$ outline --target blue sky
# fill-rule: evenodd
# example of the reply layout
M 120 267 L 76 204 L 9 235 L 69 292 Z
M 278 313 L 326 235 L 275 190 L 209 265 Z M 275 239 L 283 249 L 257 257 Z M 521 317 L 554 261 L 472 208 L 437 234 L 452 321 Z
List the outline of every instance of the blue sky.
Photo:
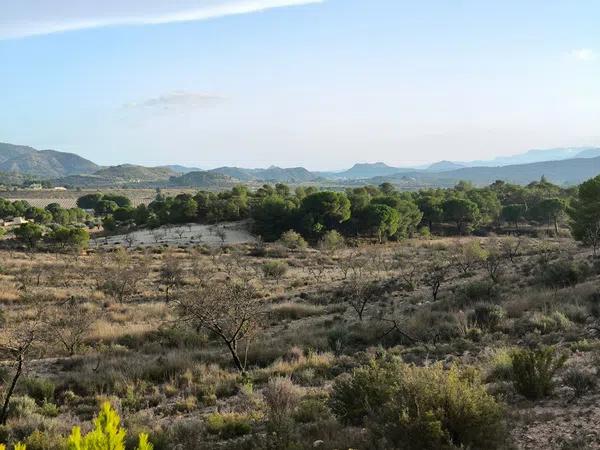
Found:
M 101 164 L 134 163 L 153 165 L 177 163 L 206 168 L 228 165 L 251 167 L 302 165 L 311 169 L 340 169 L 357 162 L 383 161 L 400 166 L 443 160 L 473 160 L 517 153 L 533 148 L 600 145 L 600 1 L 533 1 L 271 0 L 104 0 L 22 0 L 0 4 L 0 141 L 76 152 Z

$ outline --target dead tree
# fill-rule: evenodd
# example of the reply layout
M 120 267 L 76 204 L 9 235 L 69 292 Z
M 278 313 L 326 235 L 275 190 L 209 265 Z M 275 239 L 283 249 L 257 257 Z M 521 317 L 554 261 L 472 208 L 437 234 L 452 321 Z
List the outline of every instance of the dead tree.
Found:
M 83 305 L 83 300 L 72 297 L 60 304 L 57 311 L 50 317 L 47 320 L 50 332 L 58 342 L 62 345 L 69 356 L 75 355 L 79 349 L 83 346 L 90 333 L 92 327 L 98 316 Z
M 425 284 L 431 288 L 432 297 L 435 302 L 438 296 L 439 291 L 444 281 L 446 281 L 448 274 L 449 274 L 450 266 L 448 262 L 443 260 L 434 260 L 428 265 L 427 270 L 424 276 L 424 280 Z
M 168 303 L 170 299 L 170 290 L 182 286 L 184 279 L 184 273 L 185 273 L 180 260 L 172 254 L 168 254 L 164 259 L 160 268 L 159 275 L 159 283 L 165 287 L 165 301 Z
M 360 321 L 362 321 L 364 316 L 365 311 L 368 305 L 381 297 L 382 293 L 382 289 L 378 286 L 376 281 L 368 280 L 357 277 L 353 277 L 344 289 L 344 296 L 347 303 L 349 303 L 356 313 Z
M 233 281 L 226 281 L 203 286 L 184 293 L 180 293 L 174 303 L 178 315 L 181 321 L 191 324 L 197 329 L 205 329 L 215 334 L 224 343 L 231 355 L 235 367 L 243 373 L 246 367 L 246 361 L 241 358 L 239 352 L 239 343 L 245 340 L 247 344 L 258 329 L 262 318 L 265 312 L 265 306 L 263 301 L 252 286 Z

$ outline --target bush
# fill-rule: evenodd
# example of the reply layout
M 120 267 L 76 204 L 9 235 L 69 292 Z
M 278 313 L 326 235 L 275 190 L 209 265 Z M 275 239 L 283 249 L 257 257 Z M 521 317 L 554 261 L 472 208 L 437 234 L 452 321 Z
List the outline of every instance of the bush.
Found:
M 53 401 L 56 387 L 54 383 L 50 380 L 42 378 L 28 378 L 23 380 L 23 384 L 25 391 L 29 397 L 35 399 L 38 405 L 42 405 L 45 402 L 49 402 Z
M 447 371 L 440 365 L 425 367 L 410 366 L 396 360 L 372 361 L 369 366 L 358 369 L 350 376 L 343 376 L 334 383 L 330 404 L 333 411 L 343 422 L 357 425 L 365 424 L 381 448 L 440 449 L 479 448 L 493 449 L 501 447 L 503 436 L 502 408 L 487 392 L 474 370 L 460 370 L 456 365 Z
M 461 306 L 474 304 L 480 302 L 495 302 L 499 297 L 498 285 L 489 280 L 483 280 L 481 281 L 475 281 L 465 284 L 458 292 L 456 298 L 456 302 Z
M 480 327 L 493 331 L 497 328 L 504 319 L 506 315 L 506 313 L 502 306 L 488 303 L 484 303 L 482 304 L 476 305 L 471 317 Z
M 271 439 L 278 448 L 288 448 L 292 440 L 293 426 L 292 412 L 295 410 L 300 396 L 299 388 L 288 378 L 281 377 L 277 377 L 269 380 L 268 384 L 263 391 L 263 396 L 267 409 L 267 415 L 268 421 L 267 428 L 271 435 Z
M 562 260 L 551 263 L 541 265 L 538 275 L 538 279 L 540 283 L 546 286 L 557 289 L 561 288 L 574 286 L 588 278 L 592 270 L 586 262 L 577 263 L 566 260 Z
M 319 248 L 324 251 L 334 251 L 344 247 L 345 243 L 343 236 L 339 232 L 335 230 L 330 230 L 324 234 L 318 243 Z
M 565 385 L 573 389 L 575 396 L 578 397 L 586 393 L 595 389 L 597 382 L 597 380 L 593 373 L 577 368 L 568 368 L 562 378 Z
M 287 272 L 288 268 L 287 264 L 279 261 L 270 261 L 263 264 L 262 269 L 263 273 L 265 277 L 277 280 L 281 279 L 285 274 Z
M 533 400 L 539 399 L 551 395 L 554 387 L 554 383 L 553 378 L 555 374 L 564 364 L 566 360 L 566 355 L 557 353 L 553 347 L 546 347 L 534 350 L 524 349 L 518 349 L 514 351 L 511 356 L 513 371 L 513 384 L 517 392 L 528 399 Z
M 120 426 L 121 420 L 118 414 L 107 401 L 101 405 L 101 410 L 94 422 L 94 429 L 85 435 L 82 436 L 80 427 L 74 427 L 67 441 L 67 449 L 72 450 L 118 449 L 125 449 L 124 441 L 127 431 Z M 141 433 L 139 436 L 139 443 L 135 450 L 152 450 L 153 446 L 148 441 L 148 435 Z
M 37 408 L 36 403 L 34 399 L 28 396 L 13 396 L 10 400 L 8 410 L 8 418 L 26 418 L 32 415 L 36 412 Z
M 280 238 L 279 241 L 280 244 L 289 249 L 296 250 L 301 250 L 307 248 L 308 244 L 301 235 L 293 230 L 290 230 L 283 233 Z
M 547 333 L 566 331 L 572 327 L 572 322 L 561 312 L 555 311 L 549 314 L 544 314 L 540 312 L 535 312 L 532 314 L 521 318 L 514 323 L 514 330 L 516 335 L 524 335 L 528 333 L 534 333 L 549 334 Z
M 245 435 L 250 433 L 252 429 L 248 418 L 244 415 L 233 413 L 213 413 L 207 417 L 207 429 L 210 434 L 217 434 L 222 438 L 227 439 Z

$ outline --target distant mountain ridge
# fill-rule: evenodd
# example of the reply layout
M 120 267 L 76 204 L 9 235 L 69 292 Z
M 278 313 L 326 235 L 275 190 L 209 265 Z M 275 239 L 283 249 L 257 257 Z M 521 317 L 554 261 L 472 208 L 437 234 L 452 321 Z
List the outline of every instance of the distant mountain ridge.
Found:
M 4 143 L 0 143 L 0 172 L 28 175 L 43 178 L 55 178 L 79 174 L 87 174 L 92 173 L 100 169 L 101 167 L 90 161 L 75 154 L 51 150 L 37 150 L 31 147 Z
M 417 168 L 392 167 L 382 162 L 370 163 L 358 163 L 345 171 L 333 172 L 312 172 L 303 167 L 282 168 L 275 166 L 253 169 L 234 167 L 223 167 L 207 170 L 177 165 L 150 167 L 130 164 L 102 167 L 75 154 L 51 150 L 37 150 L 28 146 L 0 143 L 0 179 L 9 184 L 37 180 L 51 181 L 55 185 L 80 186 L 109 186 L 114 185 L 138 187 L 205 187 L 231 185 L 238 183 L 333 183 L 344 186 L 365 183 L 377 184 L 387 181 L 408 187 L 423 186 L 446 186 L 461 180 L 470 181 L 477 184 L 487 184 L 499 179 L 524 185 L 543 176 L 558 184 L 577 184 L 600 173 L 600 147 L 562 148 L 529 151 L 518 155 L 498 157 L 489 161 L 458 162 L 445 160 Z M 527 161 L 519 164 L 505 164 L 512 161 Z M 542 158 L 555 158 L 550 161 Z
M 600 157 L 593 158 L 577 158 L 493 167 L 468 167 L 442 172 L 412 171 L 406 171 L 387 176 L 374 177 L 366 181 L 372 184 L 379 184 L 385 182 L 416 186 L 430 185 L 435 186 L 451 186 L 462 180 L 471 182 L 478 185 L 487 185 L 499 180 L 522 185 L 538 180 L 543 176 L 551 182 L 561 185 L 575 185 L 600 174 Z

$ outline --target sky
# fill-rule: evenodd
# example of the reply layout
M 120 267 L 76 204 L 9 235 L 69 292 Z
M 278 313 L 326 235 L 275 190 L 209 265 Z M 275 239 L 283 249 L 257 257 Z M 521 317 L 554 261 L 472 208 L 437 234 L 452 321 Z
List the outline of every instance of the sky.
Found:
M 131 163 L 147 165 L 180 164 L 206 169 L 227 165 L 247 167 L 303 166 L 313 170 L 345 169 L 356 162 L 382 162 L 402 167 L 443 160 L 465 161 L 519 153 L 535 148 L 600 146 L 600 1 L 506 0 L 501 2 L 489 0 L 137 0 L 21 0 L 0 2 L 0 141 L 73 152 L 104 165 Z

